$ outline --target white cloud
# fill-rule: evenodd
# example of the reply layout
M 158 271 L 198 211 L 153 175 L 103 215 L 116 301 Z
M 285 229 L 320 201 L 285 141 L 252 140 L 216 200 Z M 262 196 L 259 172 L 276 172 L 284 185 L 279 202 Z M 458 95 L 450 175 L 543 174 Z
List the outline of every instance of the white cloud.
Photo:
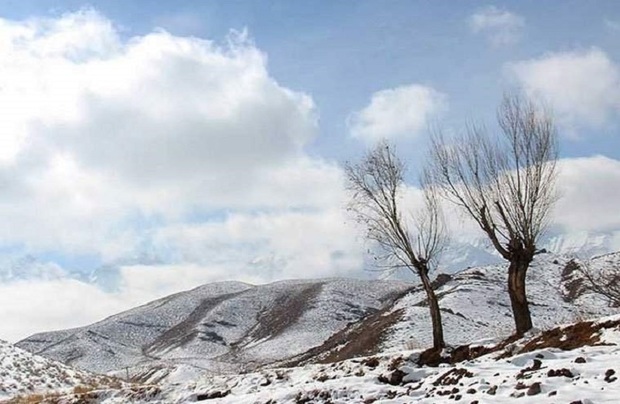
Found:
M 306 156 L 303 149 L 316 135 L 317 117 L 311 97 L 282 87 L 268 74 L 266 56 L 248 40 L 245 33 L 232 34 L 227 44 L 221 46 L 205 39 L 178 37 L 162 31 L 122 40 L 114 24 L 91 9 L 54 18 L 19 21 L 0 20 L 0 107 L 5 113 L 0 125 L 0 182 L 4 188 L 0 198 L 0 244 L 21 244 L 34 251 L 42 249 L 101 254 L 111 259 L 131 252 L 140 242 L 142 228 L 133 221 L 152 218 L 162 224 L 182 219 L 189 213 L 223 209 L 274 209 L 321 208 L 331 197 L 326 190 L 333 190 L 332 181 L 340 181 L 339 170 L 332 164 Z
M 63 280 L 48 280 L 28 281 L 6 284 L 0 284 L 0 299 L 1 315 L 0 338 L 11 341 L 16 341 L 37 332 L 70 328 L 84 325 L 101 319 L 122 310 L 141 302 L 107 294 L 96 287 L 76 280 L 65 279 Z
M 474 33 L 484 33 L 489 41 L 494 46 L 499 46 L 513 44 L 519 41 L 523 27 L 525 26 L 525 19 L 521 16 L 506 10 L 500 9 L 494 6 L 489 6 L 471 15 L 468 20 L 470 28 Z
M 611 60 L 605 52 L 597 48 L 593 48 L 588 50 L 547 54 L 539 58 L 508 64 L 508 71 L 515 76 L 529 96 L 539 97 L 548 102 L 562 123 L 570 127 L 577 125 L 591 125 L 598 126 L 604 124 L 611 115 L 617 114 L 620 110 L 620 67 Z
M 158 248 L 169 248 L 178 251 L 184 261 L 198 263 L 202 265 L 226 268 L 227 272 L 215 270 L 216 280 L 231 279 L 231 271 L 237 279 L 242 279 L 265 282 L 281 279 L 341 276 L 362 276 L 363 252 L 356 228 L 345 215 L 338 203 L 332 209 L 310 212 L 306 211 L 298 212 L 243 214 L 232 214 L 220 221 L 197 224 L 185 224 L 160 230 L 155 241 Z
M 620 212 L 617 207 L 620 199 L 620 161 L 603 156 L 590 157 L 565 159 L 560 160 L 559 167 L 558 189 L 560 193 L 560 198 L 556 207 L 554 223 L 563 227 L 567 230 L 588 231 L 598 231 L 617 230 L 620 226 Z
M 447 96 L 430 87 L 416 84 L 378 91 L 372 95 L 369 105 L 363 109 L 350 115 L 348 123 L 352 135 L 368 143 L 373 143 L 384 138 L 414 138 L 419 135 L 422 130 L 426 129 L 429 119 L 444 111 L 447 107 Z

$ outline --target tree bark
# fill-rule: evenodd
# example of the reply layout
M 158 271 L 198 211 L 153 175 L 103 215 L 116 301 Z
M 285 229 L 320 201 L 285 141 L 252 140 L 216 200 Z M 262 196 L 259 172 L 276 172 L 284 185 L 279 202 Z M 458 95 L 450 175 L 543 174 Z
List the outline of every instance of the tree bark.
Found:
M 437 297 L 432 287 L 428 274 L 428 269 L 424 269 L 419 271 L 420 276 L 427 298 L 431 317 L 433 334 L 433 349 L 440 350 L 445 348 L 445 344 L 440 310 Z
M 517 260 L 512 260 L 509 265 L 508 288 L 516 329 L 516 335 L 521 336 L 532 328 L 532 321 L 526 294 L 526 273 L 530 263 L 526 260 L 519 259 Z

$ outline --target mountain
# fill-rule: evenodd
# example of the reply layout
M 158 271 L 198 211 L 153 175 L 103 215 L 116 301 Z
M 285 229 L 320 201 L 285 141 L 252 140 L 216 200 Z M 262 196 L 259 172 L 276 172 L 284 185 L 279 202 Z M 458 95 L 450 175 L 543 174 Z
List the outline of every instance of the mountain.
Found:
M 540 248 L 555 254 L 586 259 L 596 256 L 620 250 L 620 231 L 573 231 L 562 229 L 553 229 L 542 236 L 539 243 Z M 441 258 L 441 269 L 445 272 L 454 273 L 467 268 L 501 263 L 503 260 L 494 249 L 488 239 L 481 235 L 463 237 L 457 237 L 453 239 Z
M 430 321 L 423 291 L 410 283 L 391 281 L 367 281 L 348 279 L 285 281 L 255 286 L 238 282 L 213 283 L 167 297 L 119 314 L 85 327 L 34 335 L 16 344 L 34 353 L 89 371 L 117 374 L 130 374 L 135 380 L 186 379 L 207 372 L 216 373 L 245 371 L 266 366 L 288 366 L 345 359 L 366 355 L 428 346 L 431 336 Z M 452 275 L 442 274 L 437 277 L 435 285 L 443 315 L 446 339 L 449 344 L 460 344 L 474 340 L 508 335 L 514 330 L 506 286 L 506 267 L 502 264 L 469 269 Z M 580 274 L 570 265 L 571 257 L 546 253 L 537 255 L 528 274 L 528 293 L 535 327 L 545 329 L 561 323 L 616 313 L 602 299 L 587 292 L 581 286 Z M 619 253 L 593 259 L 593 263 L 620 262 Z
M 224 282 L 205 285 L 187 292 L 182 292 L 111 317 L 89 326 L 68 330 L 37 334 L 17 343 L 20 347 L 79 368 L 97 372 L 125 371 L 127 367 L 134 367 L 133 372 L 148 372 L 159 367 L 184 366 L 195 372 L 201 372 L 205 369 L 234 370 L 251 368 L 287 359 L 300 354 L 321 343 L 346 327 L 388 306 L 412 287 L 409 283 L 390 281 L 371 281 L 335 279 L 285 281 L 264 285 L 254 286 L 238 282 Z
M 399 282 L 369 282 L 340 279 L 283 282 L 257 286 L 234 282 L 211 284 L 159 300 L 86 327 L 34 336 L 19 344 L 47 355 L 64 355 L 67 361 L 85 367 L 97 367 L 99 359 L 113 366 L 125 366 L 141 354 L 143 361 L 126 370 L 141 384 L 109 386 L 94 384 L 76 392 L 59 392 L 51 402 L 107 404 L 120 403 L 182 403 L 208 400 L 215 403 L 371 403 L 402 403 L 503 402 L 507 403 L 616 402 L 620 391 L 617 356 L 620 352 L 620 311 L 585 289 L 582 276 L 571 257 L 544 253 L 537 256 L 528 274 L 528 292 L 535 328 L 520 339 L 511 336 L 513 325 L 505 284 L 505 265 L 491 265 L 438 276 L 433 284 L 440 299 L 448 347 L 438 355 L 424 349 L 430 346 L 430 320 L 421 289 Z M 620 263 L 620 252 L 592 258 L 588 266 L 595 270 Z M 110 357 L 120 358 L 125 362 L 111 363 Z M 132 346 L 142 344 L 140 351 Z

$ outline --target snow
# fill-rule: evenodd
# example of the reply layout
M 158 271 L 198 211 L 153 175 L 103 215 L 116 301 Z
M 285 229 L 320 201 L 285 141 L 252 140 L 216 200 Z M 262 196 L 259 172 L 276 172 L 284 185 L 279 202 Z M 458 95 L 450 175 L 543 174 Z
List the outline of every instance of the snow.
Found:
M 38 356 L 0 340 L 0 401 L 18 395 L 41 393 L 70 389 L 80 386 L 89 385 L 107 386 L 115 382 L 112 378 L 91 374 L 73 369 L 60 363 Z
M 620 393 L 620 383 L 617 379 L 619 346 L 615 345 L 587 346 L 570 351 L 563 351 L 556 348 L 540 349 L 503 359 L 498 357 L 506 351 L 494 352 L 468 361 L 450 365 L 446 364 L 435 367 L 419 367 L 414 361 L 420 351 L 403 351 L 328 364 L 310 365 L 295 368 L 271 369 L 236 375 L 202 376 L 197 381 L 164 385 L 149 398 L 141 398 L 127 395 L 127 389 L 101 390 L 95 403 L 109 404 L 125 402 L 140 403 L 186 403 L 209 398 L 209 403 L 297 403 L 301 402 L 324 403 L 450 403 L 458 401 L 468 403 L 551 403 L 580 401 L 584 403 L 616 403 Z M 402 372 L 402 382 L 389 383 L 390 376 L 396 371 Z M 620 336 L 618 327 L 603 331 L 609 335 Z M 618 315 L 607 320 L 620 320 Z M 524 340 L 516 345 L 525 345 Z

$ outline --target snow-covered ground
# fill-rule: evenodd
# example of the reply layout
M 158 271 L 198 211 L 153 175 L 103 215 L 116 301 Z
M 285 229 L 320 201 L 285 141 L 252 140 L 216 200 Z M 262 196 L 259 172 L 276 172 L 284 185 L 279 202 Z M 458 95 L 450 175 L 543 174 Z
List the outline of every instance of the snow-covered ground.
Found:
M 531 333 L 520 340 L 503 343 L 499 340 L 452 349 L 452 358 L 457 358 L 457 352 L 468 352 L 469 356 L 460 361 L 432 366 L 420 365 L 421 350 L 402 351 L 333 363 L 310 365 L 294 368 L 270 369 L 238 375 L 205 376 L 190 382 L 128 388 L 100 388 L 81 394 L 70 393 L 62 396 L 62 403 L 80 403 L 87 396 L 91 403 L 113 404 L 126 403 L 183 403 L 201 401 L 213 403 L 411 403 L 449 403 L 454 402 L 479 403 L 617 403 L 620 396 L 619 371 L 620 314 L 595 321 L 557 329 L 542 333 Z M 450 362 L 450 351 L 445 351 L 444 360 Z
M 614 325 L 600 331 L 601 338 L 598 343 L 612 345 L 586 346 L 566 351 L 551 346 L 520 353 L 536 335 L 514 343 L 500 350 L 468 361 L 431 367 L 417 365 L 420 351 L 405 351 L 325 365 L 308 365 L 302 368 L 268 370 L 247 375 L 210 377 L 179 389 L 171 388 L 164 391 L 161 399 L 179 403 L 194 401 L 199 397 L 226 395 L 209 402 L 224 403 L 289 403 L 310 402 L 353 403 L 443 403 L 459 401 L 469 403 L 555 403 L 560 402 L 605 403 L 617 403 L 620 396 L 620 383 L 617 379 L 620 368 L 618 343 L 620 339 L 620 315 L 604 319 Z M 572 333 L 566 333 L 565 338 L 576 338 Z
M 120 386 L 121 382 L 111 377 L 96 375 L 87 372 L 76 370 L 60 363 L 38 356 L 0 340 L 0 402 L 5 399 L 21 395 L 42 394 L 54 391 L 62 391 L 67 389 L 84 388 L 88 386 Z

